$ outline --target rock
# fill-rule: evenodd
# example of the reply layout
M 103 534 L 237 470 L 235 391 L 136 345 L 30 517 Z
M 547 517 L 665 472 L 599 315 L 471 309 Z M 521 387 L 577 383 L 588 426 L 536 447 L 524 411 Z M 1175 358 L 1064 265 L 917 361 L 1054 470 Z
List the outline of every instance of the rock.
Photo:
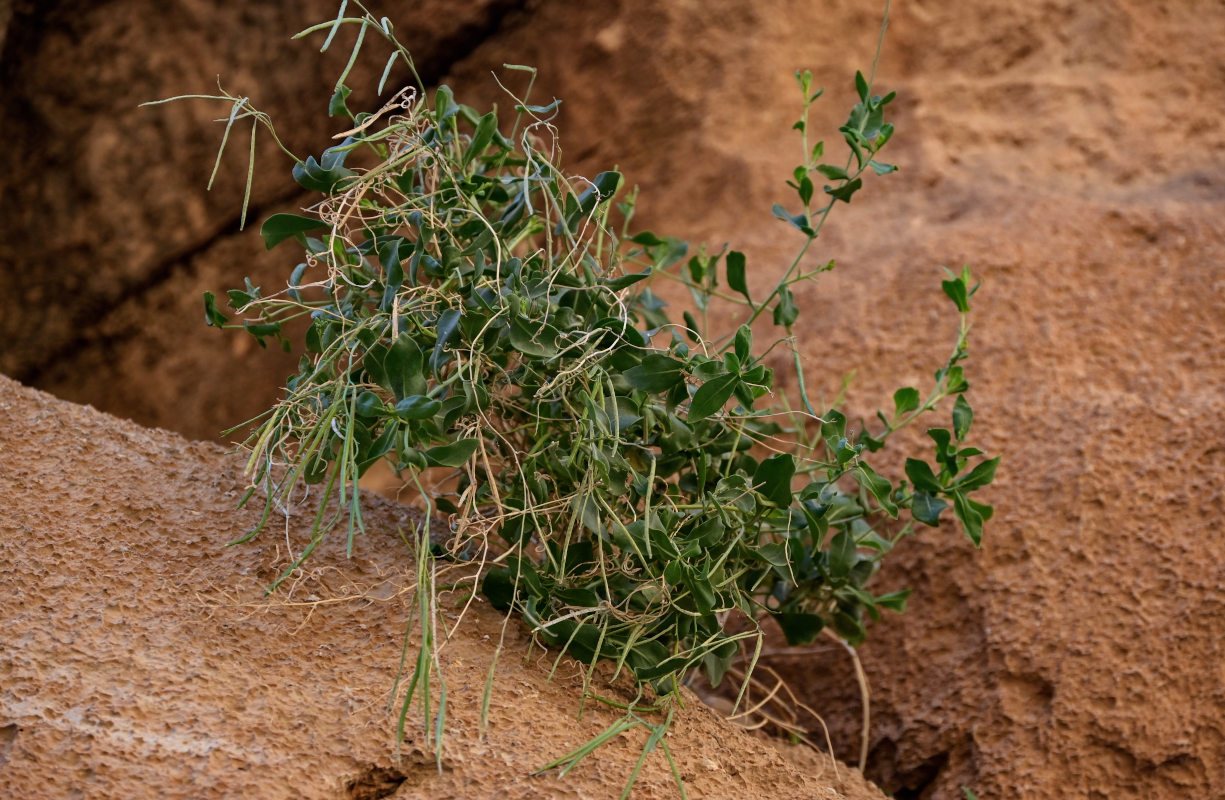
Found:
M 229 113 L 226 104 L 196 101 L 141 108 L 139 104 L 178 95 L 218 93 L 218 85 L 271 114 L 287 147 L 304 157 L 330 146 L 334 126 L 326 116 L 328 99 L 346 61 L 354 33 L 342 32 L 324 58 L 318 54 L 322 33 L 300 42 L 289 38 L 307 26 L 335 18 L 338 3 L 328 0 L 289 3 L 221 4 L 197 0 L 171 5 L 145 0 L 101 4 L 68 0 L 35 3 L 17 1 L 6 21 L 0 71 L 6 90 L 0 102 L 0 125 L 6 140 L 0 151 L 0 213 L 5 233 L 0 243 L 0 372 L 150 423 L 177 428 L 195 437 L 212 438 L 230 424 L 214 424 L 217 414 L 195 422 L 178 415 L 162 377 L 187 355 L 210 365 L 198 371 L 210 399 L 228 395 L 224 412 L 241 405 L 244 420 L 275 399 L 276 391 L 234 364 L 225 348 L 195 346 L 200 307 L 201 291 L 221 292 L 246 275 L 270 271 L 249 268 L 262 248 L 253 230 L 234 247 L 245 182 L 250 122 L 238 123 L 212 192 L 205 192 L 224 127 L 212 121 Z M 398 20 L 404 41 L 411 46 L 423 77 L 432 81 L 523 4 L 520 0 L 425 1 Z M 288 176 L 292 164 L 264 131 L 259 132 L 248 226 L 256 229 L 262 216 L 301 204 L 305 195 Z M 163 404 L 144 402 L 132 407 L 118 385 L 146 385 L 155 381 Z M 293 361 L 241 359 L 283 379 Z M 383 65 L 367 63 L 353 75 L 355 86 L 373 86 Z M 284 258 L 264 255 L 263 264 L 284 267 Z M 222 286 L 205 282 L 216 271 L 226 275 Z M 136 331 L 126 327 L 134 314 L 142 321 Z M 363 89 L 353 99 L 355 106 L 368 98 Z
M 550 681 L 555 655 L 531 647 L 518 621 L 507 626 L 483 732 L 479 714 L 487 675 L 503 630 L 501 616 L 479 599 L 467 607 L 459 591 L 441 595 L 438 632 L 451 635 L 438 651 L 448 695 L 445 734 L 439 763 L 418 706 L 411 708 L 402 749 L 395 742 L 401 695 L 394 692 L 413 596 L 414 564 L 399 534 L 412 535 L 411 511 L 371 496 L 354 559 L 345 558 L 343 531 L 324 542 L 301 574 L 269 598 L 261 590 L 286 566 L 287 544 L 296 552 L 308 541 L 311 510 L 303 506 L 251 544 L 226 548 L 257 519 L 257 511 L 233 509 L 243 492 L 242 461 L 210 444 L 192 442 L 58 400 L 0 377 L 0 436 L 7 467 L 0 475 L 0 566 L 7 583 L 0 600 L 0 797 L 149 797 L 370 798 L 397 795 L 445 798 L 613 797 L 621 791 L 647 736 L 641 728 L 616 739 L 563 778 L 531 773 L 601 732 L 620 714 L 591 700 L 578 719 L 583 680 L 575 663 L 564 661 Z M 690 696 L 667 739 L 692 796 L 748 796 L 884 798 L 851 769 L 809 756 L 803 771 L 767 743 L 735 728 Z M 647 760 L 634 797 L 673 797 L 676 790 L 667 762 L 658 753 Z M 624 682 L 610 686 L 596 676 L 600 694 L 634 700 Z M 439 675 L 433 674 L 433 703 L 439 703 Z
M 1143 4 L 1018 6 L 981 0 L 970 7 L 948 3 L 896 6 L 878 76 L 882 89 L 899 90 L 895 160 L 903 172 L 868 186 L 849 208 L 838 208 L 811 258 L 837 258 L 839 269 L 796 294 L 804 313 L 798 330 L 813 394 L 835 396 L 841 376 L 859 369 L 848 399 L 852 410 L 869 419 L 899 385 L 923 385 L 955 337 L 938 288 L 939 266 L 969 264 L 985 282 L 975 307 L 969 371 L 979 440 L 1005 459 L 988 497 L 999 509 L 979 553 L 951 525 L 904 542 L 881 576 L 881 589 L 914 586 L 911 610 L 874 627 L 862 655 L 874 692 L 869 774 L 896 797 L 956 798 L 965 785 L 983 797 L 1179 797 L 1220 795 L 1225 766 L 1220 714 L 1225 705 L 1217 620 L 1223 600 L 1225 546 L 1217 535 L 1225 485 L 1220 459 L 1225 399 L 1222 212 L 1225 208 L 1225 129 L 1213 115 L 1221 91 L 1197 54 L 1221 49 L 1225 31 L 1206 4 L 1164 9 Z M 789 125 L 792 69 L 811 65 L 828 92 L 814 125 L 830 145 L 848 102 L 850 72 L 870 62 L 873 21 L 849 5 L 765 7 L 706 3 L 701 14 L 686 5 L 625 2 L 591 20 L 596 46 L 577 55 L 513 32 L 485 46 L 541 65 L 545 92 L 567 98 L 561 125 L 569 141 L 601 141 L 594 153 L 579 152 L 582 165 L 619 163 L 643 188 L 642 225 L 746 250 L 752 271 L 777 273 L 797 245 L 767 213 L 799 153 Z M 830 649 L 771 661 L 829 724 L 844 760 L 858 754 L 860 697 L 844 652 Z M 560 4 L 542 9 L 540 28 L 572 27 L 580 11 Z

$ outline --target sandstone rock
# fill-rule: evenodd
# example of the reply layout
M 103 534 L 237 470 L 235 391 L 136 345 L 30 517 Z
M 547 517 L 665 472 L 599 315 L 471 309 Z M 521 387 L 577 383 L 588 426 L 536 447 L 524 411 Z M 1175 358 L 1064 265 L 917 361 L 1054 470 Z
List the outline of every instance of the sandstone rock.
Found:
M 286 147 L 305 156 L 331 145 L 326 101 L 345 62 L 353 33 L 342 33 L 325 57 L 317 52 L 323 36 L 292 42 L 294 32 L 335 17 L 338 4 L 330 0 L 288 3 L 163 3 L 141 0 L 104 4 L 66 0 L 39 3 L 17 1 L 7 22 L 0 60 L 0 127 L 6 134 L 0 153 L 0 213 L 5 233 L 0 239 L 0 371 L 154 425 L 179 426 L 191 435 L 211 438 L 229 424 L 188 423 L 173 411 L 177 403 L 128 405 L 117 385 L 159 381 L 159 393 L 169 401 L 159 360 L 122 363 L 118 350 L 145 347 L 150 339 L 172 343 L 175 354 L 202 352 L 181 334 L 187 319 L 195 320 L 202 290 L 221 291 L 255 271 L 248 266 L 258 245 L 245 235 L 239 256 L 226 241 L 237 233 L 250 125 L 239 124 L 212 192 L 204 192 L 224 127 L 212 121 L 230 110 L 222 103 L 186 102 L 140 109 L 139 104 L 177 95 L 217 93 L 218 84 L 274 116 Z M 423 77 L 432 81 L 522 4 L 519 0 L 472 0 L 462 3 L 425 0 L 404 5 L 396 16 L 403 40 L 411 46 Z M 291 163 L 261 131 L 248 225 L 256 229 L 262 215 L 294 206 L 304 195 L 288 176 Z M 276 394 L 247 370 L 236 370 L 206 393 L 244 397 L 242 416 L 250 416 Z M 373 85 L 382 66 L 366 62 L 354 76 L 355 86 Z M 155 298 L 168 292 L 194 306 L 188 318 Z M 140 332 L 118 330 L 134 311 L 144 320 Z M 222 287 L 202 282 L 213 269 L 226 274 Z M 260 364 L 274 376 L 286 372 L 284 360 Z M 214 379 L 229 371 L 216 361 L 204 374 Z M 371 101 L 363 89 L 353 102 Z
M 462 596 L 443 594 L 438 622 L 452 635 L 440 650 L 448 701 L 442 761 L 437 765 L 417 707 L 410 713 L 402 752 L 394 746 L 399 703 L 389 707 L 413 599 L 411 558 L 400 536 L 414 521 L 407 509 L 372 497 L 355 559 L 345 559 L 342 534 L 323 544 L 304 572 L 271 598 L 260 591 L 286 564 L 287 546 L 299 550 L 309 539 L 309 507 L 249 545 L 225 548 L 256 520 L 254 512 L 234 513 L 242 492 L 241 461 L 210 444 L 192 443 L 53 398 L 0 377 L 1 442 L 7 467 L 0 475 L 0 572 L 7 582 L 0 600 L 0 796 L 18 798 L 347 798 L 406 797 L 463 798 L 607 797 L 619 794 L 646 738 L 630 733 L 613 741 L 564 778 L 530 773 L 602 731 L 618 714 L 591 701 L 577 719 L 583 679 L 568 661 L 548 680 L 554 656 L 531 648 L 517 623 L 510 624 L 496 672 L 487 730 L 480 731 L 481 694 L 502 629 L 501 617 L 478 599 L 466 612 Z M 812 760 L 804 773 L 768 744 L 732 727 L 691 696 L 667 739 L 692 796 L 819 797 L 878 800 L 884 797 L 849 768 Z M 663 757 L 648 758 L 635 797 L 675 797 L 675 785 Z M 601 694 L 622 696 L 625 686 L 600 686 Z
M 840 268 L 798 298 L 808 374 L 826 376 L 818 391 L 833 397 L 840 376 L 859 368 L 849 401 L 866 418 L 901 384 L 919 385 L 937 364 L 916 354 L 943 350 L 953 333 L 942 320 L 937 266 L 970 264 L 986 283 L 976 308 L 970 372 L 981 440 L 1006 458 L 990 496 L 1000 510 L 979 553 L 949 527 L 904 543 L 882 577 L 886 586 L 914 586 L 911 611 L 875 627 L 863 654 L 875 693 L 869 773 L 897 797 L 956 797 L 964 784 L 983 797 L 1182 797 L 1220 794 L 1225 767 L 1219 617 L 1222 600 L 1221 463 L 1225 331 L 1222 213 L 1225 208 L 1225 131 L 1215 115 L 1221 84 L 1204 76 L 1202 55 L 1225 45 L 1225 27 L 1204 3 L 1165 9 L 1140 3 L 1026 5 L 899 4 L 880 69 L 881 86 L 900 90 L 898 175 L 868 188 L 834 218 L 813 259 L 838 258 Z M 795 161 L 785 83 L 794 67 L 812 65 L 827 86 L 870 59 L 869 20 L 848 6 L 703 4 L 704 16 L 685 6 L 626 2 L 597 20 L 597 45 L 572 70 L 567 53 L 507 35 L 487 45 L 501 52 L 529 52 L 557 81 L 577 129 L 608 132 L 598 158 L 618 161 L 645 186 L 643 206 L 651 226 L 742 246 L 761 270 L 785 263 L 792 247 L 764 210 L 783 195 L 781 178 Z M 774 660 L 832 726 L 843 758 L 855 757 L 859 734 L 859 695 L 843 652 L 835 649 Z M 640 86 L 624 103 L 634 113 L 601 115 L 613 90 L 627 84 Z M 651 130 L 650 144 L 617 156 L 638 130 Z M 849 86 L 835 86 L 828 105 L 843 110 Z M 550 6 L 555 25 L 575 10 Z M 586 91 L 607 99 L 584 106 Z

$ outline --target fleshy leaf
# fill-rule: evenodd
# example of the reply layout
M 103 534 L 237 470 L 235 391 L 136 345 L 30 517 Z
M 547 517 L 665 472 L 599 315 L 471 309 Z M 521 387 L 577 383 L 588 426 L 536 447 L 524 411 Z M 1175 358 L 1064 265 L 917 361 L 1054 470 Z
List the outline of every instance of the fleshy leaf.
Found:
M 795 474 L 796 468 L 794 457 L 789 453 L 773 454 L 761 462 L 754 475 L 753 482 L 759 492 L 774 505 L 785 508 L 791 504 L 792 496 L 791 482 Z
M 742 295 L 751 303 L 746 276 L 746 259 L 743 253 L 736 251 L 730 251 L 726 258 L 726 276 L 729 287 Z
M 774 616 L 789 645 L 794 646 L 806 645 L 814 641 L 824 627 L 824 623 L 820 615 L 809 613 L 781 613 Z
M 437 446 L 425 451 L 425 455 L 427 462 L 430 466 L 459 467 L 466 463 L 473 455 L 480 445 L 477 439 L 462 439 L 449 444 Z
M 280 213 L 269 216 L 261 226 L 260 234 L 265 243 L 266 249 L 271 249 L 276 245 L 288 238 L 296 238 L 303 241 L 305 232 L 329 227 L 327 223 L 318 218 L 307 217 L 288 213 Z
M 735 374 L 725 374 L 712 379 L 700 386 L 694 396 L 689 410 L 688 419 L 690 423 L 703 420 L 720 410 L 732 395 L 740 380 L 740 376 Z

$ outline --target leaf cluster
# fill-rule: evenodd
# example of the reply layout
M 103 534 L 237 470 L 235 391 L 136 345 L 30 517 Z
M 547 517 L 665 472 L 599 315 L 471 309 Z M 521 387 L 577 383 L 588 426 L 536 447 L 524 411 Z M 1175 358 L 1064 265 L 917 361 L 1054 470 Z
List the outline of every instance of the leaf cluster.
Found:
M 973 419 L 963 371 L 972 283 L 968 269 L 943 283 L 961 321 L 956 344 L 927 392 L 900 388 L 875 433 L 855 433 L 843 411 L 813 407 L 793 332 L 801 313 L 793 285 L 815 279 L 833 263 L 805 271 L 805 256 L 835 204 L 850 202 L 867 177 L 895 171 L 877 157 L 894 133 L 884 114 L 894 95 L 875 96 L 863 74 L 855 76 L 859 99 L 840 132 L 849 152 L 843 165 L 824 162 L 824 145 L 807 141 L 812 75 L 801 72 L 803 161 L 791 175 L 793 206 L 774 205 L 774 215 L 798 232 L 797 254 L 762 300 L 753 299 L 747 256 L 727 248 L 716 254 L 646 230 L 631 234 L 635 196 L 613 170 L 589 180 L 566 176 L 556 157 L 555 102 L 539 106 L 515 97 L 512 117 L 459 104 L 448 87 L 402 91 L 378 113 L 350 113 L 340 82 L 328 108 L 348 128 L 340 144 L 294 165 L 293 179 L 321 198 L 301 213 L 274 214 L 260 229 L 268 247 L 295 242 L 305 254 L 282 290 L 267 296 L 249 282 L 227 298 L 250 335 L 287 344 L 286 323 L 306 320 L 305 352 L 281 402 L 262 417 L 248 440 L 253 490 L 265 488 L 266 513 L 300 486 L 318 484 L 338 502 L 331 516 L 321 505 L 314 540 L 285 575 L 297 568 L 327 531 L 346 521 L 350 539 L 362 528 L 358 480 L 381 459 L 418 488 L 427 513 L 450 519 L 454 554 L 481 553 L 481 590 L 496 607 L 517 611 L 538 638 L 588 664 L 606 658 L 659 690 L 672 690 L 696 668 L 717 685 L 747 640 L 760 642 L 760 620 L 773 617 L 792 644 L 809 643 L 827 626 L 852 644 L 864 639 L 866 618 L 905 607 L 907 592 L 874 595 L 869 582 L 887 552 L 917 523 L 935 527 L 949 506 L 976 545 L 992 509 L 970 496 L 991 482 L 998 462 L 966 442 Z M 954 397 L 949 425 L 929 428 L 933 456 L 905 460 L 905 478 L 893 481 L 867 463 L 890 435 Z M 791 350 L 799 407 L 782 390 L 766 355 L 777 345 Z M 658 279 L 682 283 L 694 304 L 676 320 L 652 287 Z M 734 331 L 720 331 L 708 321 L 711 304 L 740 306 L 746 322 Z M 388 25 L 367 18 L 337 19 L 383 35 L 406 60 Z M 234 326 L 210 293 L 205 299 L 208 324 Z M 776 333 L 765 348 L 756 341 L 769 322 Z

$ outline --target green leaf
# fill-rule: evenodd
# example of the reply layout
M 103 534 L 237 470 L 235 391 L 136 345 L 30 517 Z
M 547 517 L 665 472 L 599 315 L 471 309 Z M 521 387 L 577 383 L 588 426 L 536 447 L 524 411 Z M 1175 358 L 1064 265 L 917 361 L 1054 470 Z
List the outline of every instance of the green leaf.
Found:
M 720 410 L 732 395 L 740 380 L 740 376 L 735 374 L 725 374 L 712 379 L 700 386 L 693 397 L 687 418 L 690 423 L 703 420 Z
M 353 119 L 353 115 L 347 107 L 346 102 L 352 91 L 351 89 L 343 84 L 338 84 L 335 90 L 329 101 L 328 113 L 329 117 L 344 117 L 348 119 Z
M 898 170 L 898 166 L 873 160 L 869 160 L 868 165 L 878 175 L 884 175 L 889 174 Z
M 794 646 L 806 645 L 814 641 L 824 627 L 824 622 L 819 615 L 810 613 L 780 613 L 773 615 L 789 645 Z
M 461 318 L 461 313 L 459 309 L 449 308 L 440 314 L 435 326 L 436 338 L 435 345 L 430 360 L 430 368 L 436 375 L 444 363 L 445 352 L 458 331 Z
M 951 451 L 951 435 L 948 430 L 941 428 L 929 428 L 926 432 L 929 437 L 935 442 L 936 448 L 937 458 L 942 460 L 946 459 Z
M 393 343 L 382 360 L 382 373 L 378 376 L 371 375 L 392 392 L 398 401 L 408 396 L 423 394 L 426 390 L 426 378 L 424 374 L 424 356 L 416 341 L 405 332 Z M 366 371 L 370 371 L 369 364 Z
M 869 86 L 861 71 L 856 71 L 855 80 L 856 89 L 861 101 L 867 103 L 869 96 Z
M 312 230 L 329 227 L 328 223 L 316 218 L 286 213 L 279 213 L 271 216 L 261 225 L 260 233 L 265 243 L 266 249 L 271 249 L 285 239 L 292 238 L 304 241 L 304 232 Z
M 287 293 L 290 298 L 297 302 L 302 302 L 300 291 L 302 284 L 302 280 L 308 267 L 308 263 L 304 262 L 298 264 L 292 272 L 288 282 Z
M 857 455 L 864 445 L 852 444 L 849 438 L 844 437 L 837 442 L 834 448 L 834 455 L 839 465 L 844 465 Z
M 944 489 L 927 463 L 919 459 L 907 458 L 905 465 L 905 472 L 917 490 L 933 493 L 939 493 Z
M 895 611 L 901 613 L 905 613 L 907 601 L 911 593 L 911 589 L 905 589 L 900 591 L 879 596 L 875 598 L 875 604 L 880 607 Z
M 612 198 L 615 194 L 620 185 L 622 177 L 620 173 L 615 171 L 607 171 L 598 174 L 588 187 L 576 196 L 573 206 L 568 205 L 565 219 L 556 226 L 554 234 L 560 234 L 563 230 L 576 231 L 580 220 L 588 216 L 600 203 Z
M 951 280 L 942 281 L 942 288 L 944 292 L 955 304 L 960 312 L 964 313 L 969 312 L 967 289 L 966 282 L 960 278 L 954 278 Z
M 795 75 L 806 100 L 809 96 L 813 76 L 811 71 L 806 69 L 802 71 L 797 69 Z
M 832 540 L 829 551 L 829 567 L 831 576 L 837 579 L 845 579 L 850 573 L 852 568 L 858 560 L 856 543 L 848 531 L 842 530 L 837 533 Z
M 391 449 L 398 432 L 397 427 L 393 425 L 387 425 L 379 436 L 367 445 L 359 443 L 359 448 L 356 459 L 358 463 L 358 473 L 359 477 L 365 474 L 371 467 L 385 456 Z
M 800 181 L 797 188 L 797 192 L 802 204 L 806 207 L 810 206 L 814 190 L 814 185 L 810 177 L 804 176 Z
M 844 139 L 852 151 L 861 169 L 865 162 L 865 157 L 861 143 L 861 137 L 859 133 L 850 127 L 845 126 L 840 129 L 844 135 Z M 860 110 L 862 106 L 857 106 L 856 109 Z
M 821 436 L 830 448 L 836 450 L 838 441 L 845 437 L 847 419 L 842 412 L 831 408 L 823 416 L 823 421 L 821 427 Z
M 869 452 L 874 453 L 882 449 L 885 445 L 884 439 L 873 436 L 867 433 L 860 434 L 860 443 L 864 445 Z
M 740 325 L 734 338 L 734 351 L 738 359 L 742 364 L 747 363 L 751 356 L 752 352 L 753 337 L 752 330 L 748 325 Z
M 355 403 L 355 410 L 358 417 L 364 418 L 375 417 L 386 410 L 382 401 L 374 392 L 364 391 L 357 396 Z
M 601 280 L 602 284 L 614 292 L 622 290 L 647 278 L 652 274 L 653 270 L 649 268 L 640 272 L 619 276 L 615 278 L 606 278 Z
M 764 498 L 778 507 L 785 508 L 791 505 L 792 495 L 791 482 L 795 474 L 796 468 L 794 457 L 789 453 L 772 454 L 759 464 L 753 478 L 754 485 Z
M 858 617 L 843 611 L 839 611 L 834 614 L 834 627 L 840 636 L 853 646 L 861 643 L 867 634 L 862 622 Z
M 970 473 L 954 483 L 954 487 L 963 492 L 969 492 L 987 485 L 993 481 L 1000 460 L 1000 456 L 978 464 Z
M 994 514 L 993 506 L 977 502 L 971 499 L 967 498 L 967 502 L 977 511 L 985 522 L 991 520 Z
M 757 547 L 754 552 L 764 561 L 775 567 L 786 569 L 789 564 L 787 549 L 784 545 L 776 542 L 770 542 Z
M 775 204 L 772 207 L 772 212 L 775 217 L 786 222 L 807 235 L 811 236 L 816 235 L 810 225 L 807 215 L 802 213 L 795 215 L 789 214 L 783 205 Z
M 644 357 L 640 364 L 624 372 L 624 376 L 633 388 L 652 394 L 657 394 L 668 391 L 683 381 L 682 363 L 670 357 L 657 354 L 651 354 Z
M 491 112 L 481 117 L 478 122 L 470 142 L 465 151 L 462 162 L 465 167 L 486 149 L 497 131 L 498 121 L 495 113 Z
M 744 253 L 737 251 L 730 251 L 726 258 L 726 277 L 729 287 L 742 295 L 751 303 L 746 276 L 746 259 Z
M 459 113 L 460 109 L 454 100 L 453 90 L 448 86 L 444 84 L 438 87 L 435 93 L 435 108 L 434 112 L 436 122 L 441 123 Z
M 920 396 L 919 392 L 916 388 L 906 387 L 897 390 L 894 394 L 893 398 L 895 405 L 895 417 L 899 417 L 904 414 L 918 408 L 920 404 Z
M 695 343 L 701 343 L 700 327 L 696 319 L 689 310 L 682 311 L 687 336 Z
M 984 519 L 976 505 L 970 502 L 961 491 L 957 491 L 952 494 L 955 514 L 962 523 L 963 529 L 966 535 L 976 547 L 980 546 Z
M 738 474 L 719 479 L 714 492 L 710 495 L 718 505 L 734 507 L 747 514 L 755 511 L 756 504 L 747 481 L 743 476 Z
M 826 187 L 825 192 L 837 200 L 849 203 L 853 194 L 862 187 L 862 179 L 857 178 L 837 188 Z
M 307 328 L 304 342 L 307 352 L 319 354 L 323 352 L 324 347 L 328 330 L 330 326 L 329 323 L 322 319 L 317 319 Z M 380 375 L 382 375 L 381 360 L 377 369 Z M 369 363 L 368 357 L 365 363 Z M 382 385 L 382 381 L 378 381 Z
M 205 291 L 203 296 L 206 318 L 206 325 L 213 327 L 221 327 L 229 321 L 229 318 L 216 309 L 216 302 L 215 295 L 209 291 Z
M 265 337 L 278 335 L 281 330 L 281 322 L 265 323 L 254 323 L 248 320 L 243 323 L 244 329 L 255 338 L 262 348 L 267 346 L 263 340 Z
M 254 296 L 246 292 L 239 290 L 228 290 L 227 294 L 230 306 L 237 311 L 241 312 L 249 303 L 258 298 L 258 294 Z
M 304 482 L 311 485 L 321 483 L 327 476 L 332 465 L 330 460 L 319 457 L 317 453 L 309 459 L 302 466 L 302 477 Z
M 828 522 L 822 517 L 817 516 L 810 506 L 814 505 L 811 501 L 807 501 L 800 504 L 800 508 L 812 539 L 813 546 L 819 548 L 823 545 L 825 536 L 828 531 Z
M 685 584 L 692 594 L 695 603 L 702 614 L 708 614 L 713 612 L 717 599 L 716 595 L 708 577 L 694 570 L 684 569 Z
M 690 535 L 704 547 L 710 548 L 722 541 L 727 528 L 718 516 L 713 516 L 694 528 Z
M 493 608 L 502 611 L 509 610 L 515 597 L 515 581 L 509 568 L 503 567 L 498 567 L 490 570 L 482 581 L 481 591 L 489 600 Z
M 348 146 L 353 140 L 347 139 L 341 144 L 325 150 L 318 161 L 312 156 L 308 156 L 306 160 L 295 164 L 292 170 L 292 176 L 300 185 L 309 190 L 329 194 L 345 179 L 357 174 L 343 167 L 343 163 L 349 152 Z
M 547 105 L 518 105 L 515 109 L 520 109 L 531 113 L 535 115 L 545 115 L 550 114 L 556 110 L 560 105 L 562 101 L 559 99 L 555 99 Z
M 830 180 L 848 180 L 849 176 L 843 168 L 833 165 L 827 165 L 824 164 L 816 166 L 816 170 Z
M 727 646 L 718 646 L 706 654 L 703 659 L 703 668 L 711 687 L 717 688 L 728 670 L 735 661 L 739 653 L 739 649 L 734 642 L 729 642 Z
M 404 398 L 395 404 L 395 414 L 405 420 L 419 420 L 432 418 L 441 409 L 442 405 L 440 401 L 421 395 L 411 395 Z
M 973 411 L 964 394 L 959 394 L 956 399 L 952 413 L 953 429 L 956 439 L 960 442 L 964 440 L 970 429 L 973 419 Z
M 852 575 L 852 583 L 848 588 L 849 595 L 859 602 L 866 609 L 873 620 L 879 620 L 880 616 L 876 604 L 876 598 L 871 593 L 859 588 L 870 575 L 871 567 L 871 561 L 862 560 L 856 564 L 856 572 L 868 573 L 860 581 Z
M 473 455 L 480 445 L 477 439 L 464 439 L 452 443 L 431 448 L 424 453 L 429 466 L 440 466 L 457 468 L 466 463 Z
M 775 325 L 789 327 L 795 323 L 798 318 L 799 310 L 795 303 L 794 295 L 788 286 L 782 286 L 777 293 L 778 298 L 773 311 L 773 321 Z
M 686 241 L 673 237 L 665 237 L 661 247 L 655 249 L 652 253 L 655 269 L 664 269 L 684 258 L 688 251 L 689 245 Z
M 768 389 L 773 388 L 774 376 L 773 370 L 760 363 L 758 363 L 750 369 L 743 373 L 744 382 L 763 389 Z M 758 394 L 755 387 L 754 394 Z
M 551 358 L 560 352 L 557 343 L 560 333 L 551 325 L 547 323 L 541 324 L 529 321 L 517 316 L 512 322 L 510 328 L 510 343 L 516 350 L 525 355 L 541 358 Z
M 915 519 L 927 525 L 934 527 L 938 526 L 940 514 L 948 505 L 945 501 L 927 492 L 916 491 L 912 500 L 911 511 Z
M 947 371 L 945 390 L 949 393 L 959 393 L 968 390 L 969 385 L 964 378 L 964 369 L 960 366 L 953 366 Z
M 878 474 L 867 464 L 861 461 L 857 464 L 855 478 L 877 501 L 890 517 L 896 519 L 898 515 L 898 507 L 892 499 L 892 485 L 888 480 Z

